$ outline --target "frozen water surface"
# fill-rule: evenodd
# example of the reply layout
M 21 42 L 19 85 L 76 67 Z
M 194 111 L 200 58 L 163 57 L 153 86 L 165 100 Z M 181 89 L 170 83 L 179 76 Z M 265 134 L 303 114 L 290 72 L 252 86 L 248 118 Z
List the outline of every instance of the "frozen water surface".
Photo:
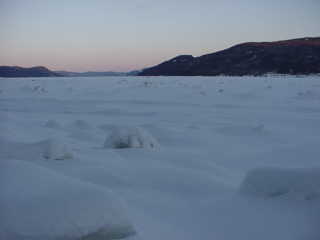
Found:
M 0 79 L 0 116 L 1 120 L 0 143 L 1 173 L 0 216 L 0 239 L 13 240 L 125 239 L 220 240 L 276 239 L 283 240 L 320 240 L 319 222 L 320 218 L 320 160 L 320 77 L 305 77 L 271 76 L 267 77 L 129 77 Z

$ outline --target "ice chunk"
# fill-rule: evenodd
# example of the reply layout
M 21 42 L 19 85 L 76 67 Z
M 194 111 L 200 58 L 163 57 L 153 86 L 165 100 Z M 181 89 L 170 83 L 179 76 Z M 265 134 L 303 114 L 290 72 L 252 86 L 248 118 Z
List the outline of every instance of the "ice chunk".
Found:
M 30 240 L 77 239 L 121 239 L 134 235 L 135 231 L 127 217 L 122 202 L 111 192 L 96 185 L 61 175 L 53 171 L 26 161 L 14 160 L 4 160 L 0 162 L 0 174 L 1 178 L 0 185 L 1 192 L 0 197 L 0 239 L 13 240 L 17 240 L 26 239 Z
M 155 148 L 159 146 L 159 144 L 156 139 L 152 136 L 147 131 L 140 127 L 114 127 L 110 134 L 106 139 L 104 143 L 104 147 L 107 148 Z
M 36 145 L 38 145 L 42 152 L 42 157 L 46 158 L 44 159 L 61 160 L 69 159 L 73 158 L 73 156 L 72 152 L 68 149 L 67 145 L 60 141 L 56 139 L 49 139 L 45 140 L 35 144 Z
M 302 199 L 306 200 L 319 199 L 320 197 L 320 169 L 292 169 L 270 168 L 258 168 L 248 172 L 241 186 L 240 190 L 242 193 L 259 197 L 265 198 L 282 197 L 292 199 Z

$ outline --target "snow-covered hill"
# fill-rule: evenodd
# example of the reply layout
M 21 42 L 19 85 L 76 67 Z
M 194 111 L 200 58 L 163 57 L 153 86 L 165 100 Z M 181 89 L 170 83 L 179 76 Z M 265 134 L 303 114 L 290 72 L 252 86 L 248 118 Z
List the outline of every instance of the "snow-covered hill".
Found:
M 268 77 L 144 77 L 0 79 L 0 192 L 0 239 L 13 240 L 121 239 L 186 240 L 246 240 L 250 239 L 269 240 L 320 240 L 319 220 L 320 216 L 320 77 Z

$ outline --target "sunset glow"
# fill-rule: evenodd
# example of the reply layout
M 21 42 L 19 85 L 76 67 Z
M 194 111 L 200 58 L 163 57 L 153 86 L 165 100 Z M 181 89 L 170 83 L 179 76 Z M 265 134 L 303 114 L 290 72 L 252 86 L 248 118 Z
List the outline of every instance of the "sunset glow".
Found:
M 31 0 L 22 1 L 16 0 L 1 0 L 0 5 L 0 34 L 1 38 L 0 53 L 0 65 L 16 65 L 28 67 L 38 65 L 42 65 L 54 70 L 85 71 L 127 71 L 151 66 L 180 54 L 190 54 L 197 56 L 226 48 L 237 43 L 249 41 L 269 41 L 319 35 L 320 9 L 320 0 L 311 0 L 255 1 L 251 0 L 237 1 L 206 0 L 196 1 L 187 0 L 161 1 L 133 0 L 122 1 L 114 0 L 98 1 L 72 0 L 67 1 Z

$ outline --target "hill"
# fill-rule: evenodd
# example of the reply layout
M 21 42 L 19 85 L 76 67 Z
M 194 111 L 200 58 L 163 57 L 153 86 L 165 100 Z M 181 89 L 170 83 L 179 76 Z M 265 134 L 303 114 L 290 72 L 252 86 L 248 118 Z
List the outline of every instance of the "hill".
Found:
M 160 64 L 156 66 L 145 69 L 138 74 L 141 76 L 157 76 L 161 75 L 170 76 L 193 76 L 202 75 L 206 76 L 225 75 L 241 76 L 244 75 L 261 75 L 269 73 L 288 74 L 311 74 L 320 73 L 320 37 L 311 38 L 305 38 L 271 42 L 250 42 L 239 44 L 227 49 L 198 57 L 194 57 L 191 55 L 181 55 Z
M 41 66 L 32 67 L 30 68 L 26 68 L 15 66 L 0 66 L 0 77 L 10 77 L 14 78 L 17 77 L 54 77 L 61 76 L 61 75 L 52 71 L 51 71 L 45 67 Z

